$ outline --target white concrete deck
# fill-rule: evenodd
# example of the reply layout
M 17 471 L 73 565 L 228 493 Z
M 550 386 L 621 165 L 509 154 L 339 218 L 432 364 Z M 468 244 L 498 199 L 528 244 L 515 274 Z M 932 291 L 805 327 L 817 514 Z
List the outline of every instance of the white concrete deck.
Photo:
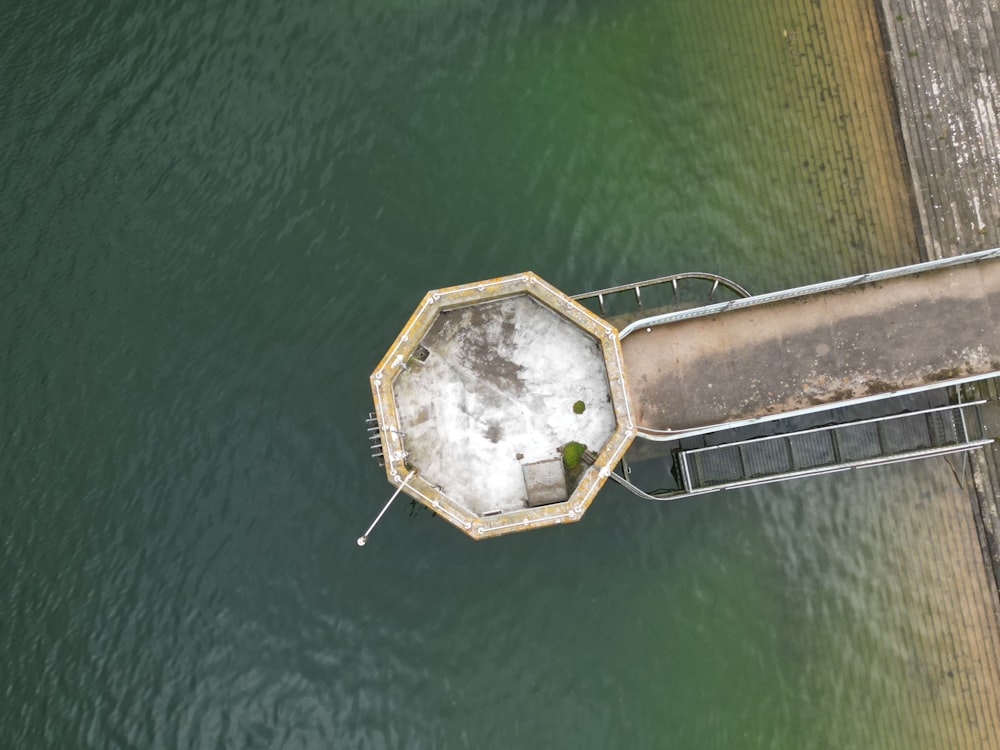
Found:
M 527 508 L 527 494 L 522 465 L 559 456 L 558 448 L 570 441 L 580 442 L 597 452 L 608 442 L 617 427 L 604 357 L 599 342 L 568 319 L 526 294 L 516 296 L 474 304 L 441 313 L 419 343 L 429 352 L 424 361 L 413 356 L 392 384 L 400 427 L 405 434 L 408 463 L 417 469 L 423 479 L 446 494 L 452 501 L 478 516 Z M 578 416 L 573 408 L 576 401 L 583 401 L 587 409 Z

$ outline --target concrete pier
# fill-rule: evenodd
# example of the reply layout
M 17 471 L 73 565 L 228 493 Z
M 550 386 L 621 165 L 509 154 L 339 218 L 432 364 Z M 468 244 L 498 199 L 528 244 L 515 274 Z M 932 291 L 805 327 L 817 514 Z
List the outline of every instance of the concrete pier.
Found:
M 480 516 L 527 508 L 530 500 L 523 470 L 554 459 L 562 476 L 559 447 L 573 440 L 599 448 L 607 442 L 616 428 L 615 414 L 609 399 L 606 367 L 598 343 L 587 333 L 548 311 L 534 298 L 524 295 L 463 307 L 438 317 L 420 343 L 424 354 L 396 379 L 394 391 L 410 463 L 446 490 L 451 499 Z M 573 404 L 583 403 L 581 415 L 574 412 Z M 569 497 L 564 483 L 559 502 Z
M 716 429 L 748 420 L 786 416 L 801 410 L 974 377 L 986 377 L 1000 368 L 1000 250 L 992 251 L 978 261 L 886 278 L 876 275 L 869 283 L 835 285 L 832 290 L 771 295 L 651 319 L 623 338 L 623 349 L 640 436 L 651 438 Z
M 578 520 L 636 436 L 625 380 L 617 329 L 530 272 L 429 292 L 370 377 L 378 436 L 389 481 L 475 539 Z

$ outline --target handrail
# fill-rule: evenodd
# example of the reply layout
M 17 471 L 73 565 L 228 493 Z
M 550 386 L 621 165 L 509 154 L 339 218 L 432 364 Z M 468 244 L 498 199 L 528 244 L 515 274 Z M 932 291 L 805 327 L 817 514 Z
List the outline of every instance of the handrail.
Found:
M 580 301 L 597 298 L 601 313 L 606 314 L 604 298 L 608 295 L 631 291 L 635 294 L 637 308 L 642 309 L 642 299 L 640 289 L 668 283 L 672 285 L 675 302 L 679 300 L 678 282 L 685 279 L 692 279 L 713 282 L 708 297 L 709 304 L 720 285 L 741 297 L 750 297 L 750 292 L 740 285 L 719 275 L 707 272 L 683 272 L 637 282 L 633 282 L 579 294 L 571 296 L 574 300 Z
M 941 412 L 957 411 L 964 416 L 964 408 L 988 403 L 986 399 L 947 405 L 852 421 L 844 422 L 771 435 L 761 436 L 747 439 L 688 449 L 684 451 L 685 455 L 705 453 L 737 445 L 755 444 L 768 441 L 780 440 L 791 437 L 820 432 L 829 432 L 872 423 L 883 423 L 899 419 L 925 415 Z
M 600 295 L 605 295 L 629 290 L 636 287 L 644 288 L 650 286 L 689 278 L 706 280 L 716 282 L 737 292 L 742 296 L 750 296 L 750 292 L 737 283 L 719 275 L 708 272 L 684 272 L 645 280 L 640 282 L 633 282 L 575 295 L 571 297 L 577 300 L 590 298 Z
M 660 502 L 686 497 L 691 494 L 682 490 L 676 491 L 672 491 L 661 496 L 651 494 L 646 492 L 631 482 L 614 471 L 611 471 L 608 477 L 638 497 L 648 500 Z
M 676 500 L 728 490 L 756 486 L 801 478 L 826 475 L 855 469 L 899 463 L 919 459 L 967 452 L 992 444 L 994 438 L 984 438 L 973 441 L 879 457 L 814 468 L 776 474 L 703 487 L 693 490 L 680 489 L 667 491 L 660 495 L 656 495 L 646 492 L 616 472 L 611 472 L 609 477 L 634 495 L 642 499 L 660 502 Z
M 894 464 L 914 460 L 970 451 L 993 444 L 994 438 L 983 438 L 977 440 L 931 448 L 923 449 L 824 466 L 729 482 L 717 485 L 712 485 L 685 492 L 685 497 L 733 489 L 744 488 L 794 479 L 826 475 L 855 469 Z
M 652 316 L 635 321 L 621 330 L 619 337 L 623 339 L 637 330 L 687 319 L 711 315 L 731 310 L 791 299 L 812 294 L 829 291 L 955 266 L 997 258 L 1000 258 L 1000 247 L 988 250 L 919 263 L 907 266 L 868 273 L 810 285 L 708 305 L 689 310 L 676 311 Z

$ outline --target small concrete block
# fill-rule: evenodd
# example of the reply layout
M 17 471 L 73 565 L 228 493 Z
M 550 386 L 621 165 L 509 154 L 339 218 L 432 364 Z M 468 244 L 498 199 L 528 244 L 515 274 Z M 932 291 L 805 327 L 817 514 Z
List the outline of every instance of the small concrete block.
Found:
M 568 497 L 565 474 L 561 456 L 536 462 L 522 464 L 524 479 L 527 490 L 527 504 L 532 507 L 566 501 Z

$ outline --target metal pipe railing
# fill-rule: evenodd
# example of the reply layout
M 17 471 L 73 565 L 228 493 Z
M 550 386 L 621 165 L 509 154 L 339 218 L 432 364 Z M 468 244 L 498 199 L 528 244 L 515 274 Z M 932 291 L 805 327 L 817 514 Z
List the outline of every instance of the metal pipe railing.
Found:
M 594 291 L 573 295 L 573 300 L 580 301 L 597 298 L 599 307 L 602 314 L 606 314 L 605 300 L 606 296 L 630 291 L 634 293 L 638 310 L 642 308 L 642 303 L 641 289 L 664 284 L 671 284 L 675 303 L 679 300 L 679 289 L 678 282 L 686 279 L 712 282 L 712 287 L 707 297 L 710 303 L 720 286 L 728 289 L 738 296 L 743 297 L 750 297 L 750 292 L 740 285 L 719 275 L 706 272 L 685 272 L 610 287 Z
M 836 280 L 809 285 L 700 307 L 692 309 L 661 314 L 637 320 L 622 329 L 619 335 L 623 339 L 637 330 L 677 321 L 716 314 L 722 312 L 829 291 L 950 267 L 996 258 L 1000 258 L 1000 247 L 989 250 L 919 263 L 907 266 L 868 273 Z

